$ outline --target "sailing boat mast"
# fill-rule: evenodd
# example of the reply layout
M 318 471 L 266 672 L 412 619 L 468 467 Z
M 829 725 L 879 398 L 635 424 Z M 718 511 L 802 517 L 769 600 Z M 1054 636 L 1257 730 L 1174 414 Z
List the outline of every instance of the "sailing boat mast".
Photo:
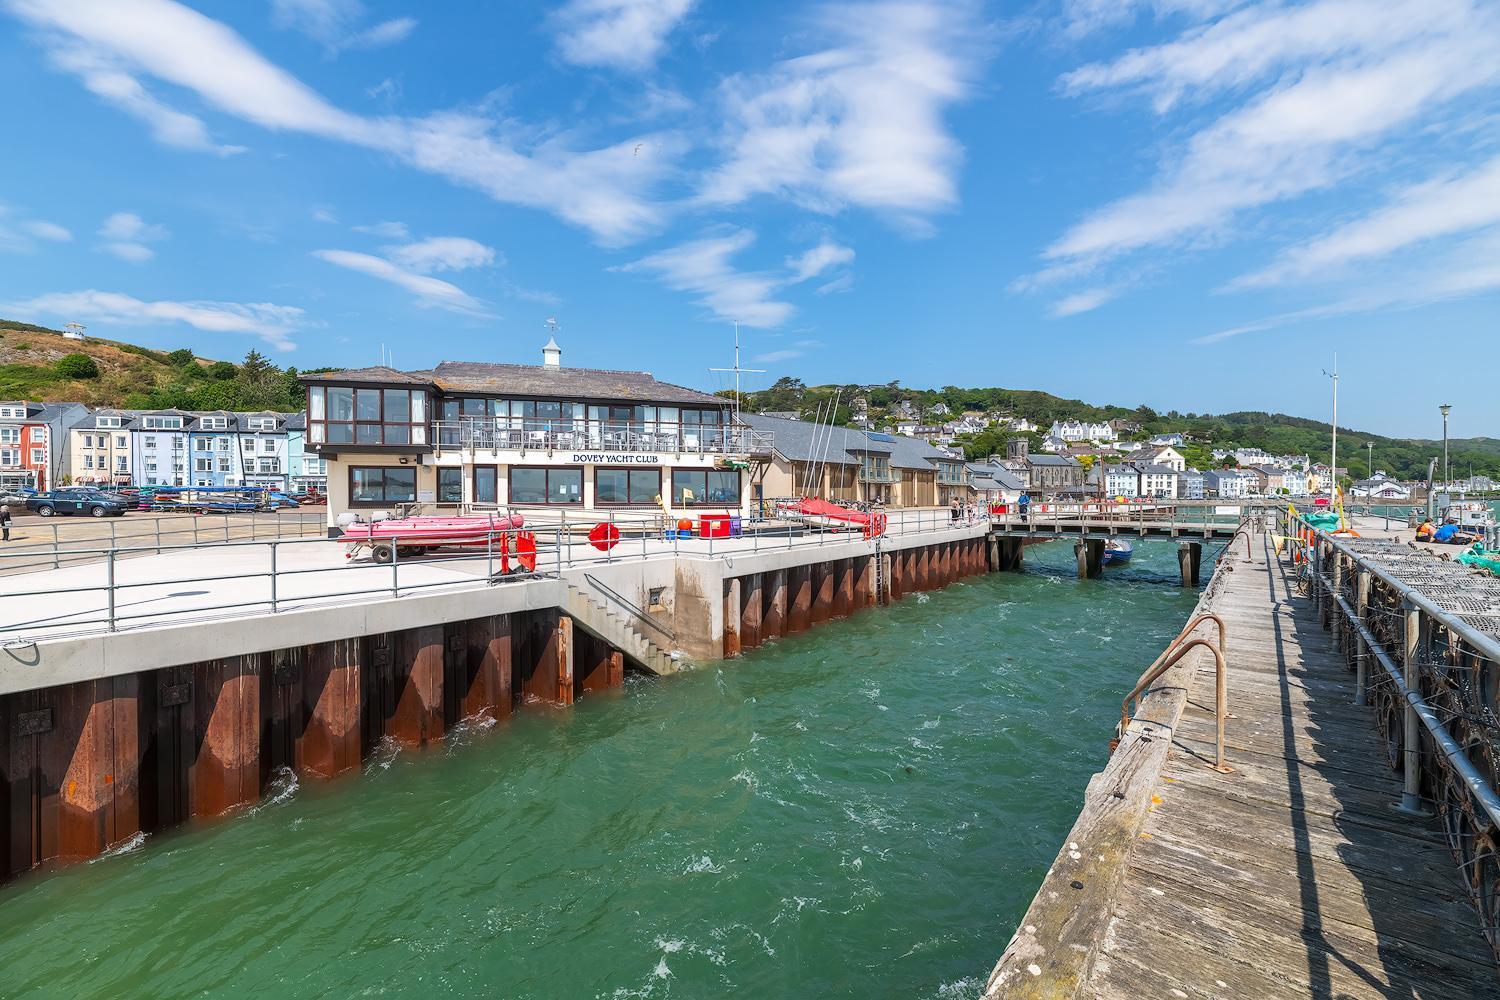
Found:
M 740 358 L 741 348 L 738 322 L 734 321 L 735 342 L 734 351 L 734 366 L 730 368 L 710 368 L 710 372 L 733 372 L 735 377 L 734 395 L 734 421 L 737 425 L 740 421 L 741 399 L 741 373 L 748 373 L 763 374 L 766 370 L 756 369 L 745 369 L 741 367 Z

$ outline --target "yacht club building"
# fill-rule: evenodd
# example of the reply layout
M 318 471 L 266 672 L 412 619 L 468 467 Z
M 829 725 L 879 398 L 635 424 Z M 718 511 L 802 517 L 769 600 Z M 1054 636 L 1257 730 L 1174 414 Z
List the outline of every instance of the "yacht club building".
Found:
M 561 365 L 561 350 L 549 340 L 540 366 L 446 361 L 430 370 L 402 371 L 380 367 L 302 376 L 308 395 L 305 449 L 326 461 L 329 527 L 345 512 L 363 513 L 414 505 L 423 511 L 513 509 L 533 510 L 533 520 L 548 511 L 745 512 L 750 502 L 750 467 L 770 454 L 769 436 L 735 423 L 725 399 L 660 381 L 645 372 L 572 368 Z

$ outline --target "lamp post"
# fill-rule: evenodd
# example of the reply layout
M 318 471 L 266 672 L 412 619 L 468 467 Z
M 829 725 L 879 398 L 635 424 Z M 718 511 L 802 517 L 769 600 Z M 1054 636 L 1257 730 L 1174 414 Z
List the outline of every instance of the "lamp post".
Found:
M 1369 464 L 1367 474 L 1367 478 L 1373 478 L 1373 441 L 1367 441 L 1367 452 Z
M 1332 427 L 1330 473 L 1331 484 L 1329 490 L 1330 500 L 1336 497 L 1338 488 L 1337 479 L 1337 394 L 1339 377 L 1337 367 L 1337 356 L 1335 352 L 1334 357 L 1333 372 L 1323 370 L 1323 374 L 1332 379 Z
M 1450 480 L 1448 438 L 1448 418 L 1452 408 L 1451 404 L 1440 404 L 1439 408 L 1443 421 L 1443 458 L 1444 482 L 1445 486 Z

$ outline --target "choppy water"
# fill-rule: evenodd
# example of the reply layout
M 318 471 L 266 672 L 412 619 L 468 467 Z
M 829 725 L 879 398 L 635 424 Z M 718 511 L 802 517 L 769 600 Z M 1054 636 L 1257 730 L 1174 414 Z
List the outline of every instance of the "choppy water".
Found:
M 1196 596 L 1178 589 L 1173 544 L 1139 543 L 1135 562 L 1096 581 L 1076 581 L 1070 544 L 1028 548 L 1026 573 L 983 577 L 770 645 L 740 661 L 665 680 L 632 680 L 619 695 L 586 698 L 570 710 L 534 709 L 490 729 L 469 729 L 428 753 L 388 750 L 366 763 L 364 777 L 324 784 L 281 778 L 273 798 L 233 818 L 143 840 L 102 860 L 0 889 L 0 997 L 720 997 L 975 997 L 1076 814 L 1087 777 L 1102 765 L 1118 698 L 1186 618 Z

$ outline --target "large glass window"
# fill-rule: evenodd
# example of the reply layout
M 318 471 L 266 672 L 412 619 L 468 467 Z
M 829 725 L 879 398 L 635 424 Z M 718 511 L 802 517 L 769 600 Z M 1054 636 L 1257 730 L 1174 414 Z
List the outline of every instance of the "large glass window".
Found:
M 420 390 L 314 386 L 309 388 L 307 440 L 314 444 L 382 446 L 421 445 L 426 443 L 426 394 Z
M 514 467 L 510 469 L 509 484 L 509 500 L 513 504 L 581 505 L 583 500 L 582 493 L 582 469 L 555 469 L 524 467 Z
M 375 505 L 414 502 L 416 498 L 416 468 L 354 466 L 350 468 L 350 504 Z
M 595 470 L 595 504 L 600 506 L 611 505 L 654 505 L 661 491 L 661 472 L 657 469 L 600 468 Z
M 460 503 L 462 499 L 462 469 L 455 467 L 440 467 L 437 471 L 437 503 Z
M 689 470 L 677 469 L 672 472 L 672 494 L 674 505 L 679 506 L 706 505 L 723 506 L 738 506 L 740 502 L 740 476 L 738 471 L 702 470 Z

